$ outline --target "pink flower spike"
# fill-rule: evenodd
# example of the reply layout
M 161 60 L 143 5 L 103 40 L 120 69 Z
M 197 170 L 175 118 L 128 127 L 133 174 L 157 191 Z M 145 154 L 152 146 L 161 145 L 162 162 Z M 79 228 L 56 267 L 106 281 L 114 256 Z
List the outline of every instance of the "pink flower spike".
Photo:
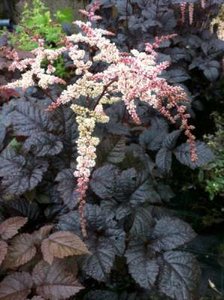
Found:
M 55 101 L 57 102 L 54 102 L 48 106 L 49 107 L 45 110 L 48 111 L 53 111 L 59 107 L 62 103 L 59 101 Z
M 193 24 L 194 10 L 194 3 L 189 3 L 189 24 L 192 25 Z
M 187 4 L 188 3 L 184 2 L 180 4 L 181 16 L 181 21 L 183 25 L 185 21 L 186 8 Z
M 206 5 L 206 0 L 201 0 L 201 6 L 204 10 Z

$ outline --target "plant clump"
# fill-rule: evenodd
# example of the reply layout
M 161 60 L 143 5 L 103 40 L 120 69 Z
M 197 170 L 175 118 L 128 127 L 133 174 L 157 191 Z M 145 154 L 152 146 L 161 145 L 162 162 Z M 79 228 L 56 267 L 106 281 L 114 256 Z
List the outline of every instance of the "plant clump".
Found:
M 127 110 L 135 123 L 140 124 L 141 122 L 136 111 L 136 101 L 140 100 L 146 103 L 161 113 L 173 123 L 180 121 L 180 127 L 184 132 L 188 139 L 192 162 L 197 161 L 197 156 L 195 142 L 195 138 L 191 131 L 195 128 L 187 123 L 190 116 L 187 112 L 187 108 L 184 102 L 188 101 L 187 96 L 183 89 L 179 86 L 172 86 L 165 79 L 160 76 L 163 70 L 169 65 L 165 62 L 160 64 L 156 63 L 156 54 L 154 50 L 160 43 L 169 37 L 157 38 L 154 44 L 146 44 L 146 52 L 140 52 L 132 49 L 130 54 L 121 52 L 109 39 L 103 36 L 112 35 L 108 31 L 92 27 L 90 22 L 85 23 L 81 21 L 75 22 L 81 30 L 78 34 L 74 34 L 66 38 L 65 46 L 55 49 L 45 49 L 43 39 L 39 40 L 39 47 L 32 51 L 34 57 L 29 59 L 21 60 L 15 59 L 9 69 L 12 70 L 19 69 L 22 73 L 22 78 L 8 84 L 6 88 L 16 88 L 20 87 L 24 89 L 28 88 L 36 84 L 45 91 L 50 85 L 57 84 L 65 85 L 65 81 L 54 75 L 55 69 L 53 66 L 54 61 L 65 52 L 72 59 L 77 77 L 75 83 L 67 85 L 53 105 L 53 108 L 58 105 L 67 103 L 73 101 L 78 102 L 81 97 L 84 100 L 81 105 L 77 104 L 71 106 L 77 116 L 78 129 L 80 130 L 78 143 L 78 150 L 79 156 L 77 160 L 78 163 L 74 174 L 78 179 L 78 185 L 80 212 L 81 219 L 84 219 L 83 207 L 85 202 L 85 196 L 91 172 L 95 164 L 96 157 L 94 152 L 95 146 L 99 143 L 97 138 L 91 138 L 95 128 L 95 123 L 100 122 L 104 123 L 110 120 L 105 114 L 103 108 L 104 104 L 120 101 L 124 102 Z M 93 72 L 94 64 L 103 64 L 102 70 Z M 46 59 L 49 63 L 47 68 L 43 68 L 42 61 Z M 82 226 L 84 236 L 86 236 L 85 226 Z M 90 154 L 87 154 L 86 146 Z M 89 17 L 93 18 L 91 12 Z
M 210 42 L 207 49 L 201 41 L 207 41 L 207 34 L 198 40 L 192 32 L 198 9 L 206 10 L 210 6 L 206 0 L 204 8 L 201 1 L 185 1 L 194 4 L 192 25 L 187 18 L 182 24 L 179 1 L 158 1 L 155 14 L 155 1 L 109 1 L 94 2 L 81 12 L 88 20 L 75 22 L 77 32 L 63 37 L 62 42 L 54 47 L 42 35 L 35 38 L 36 47 L 29 52 L 3 46 L 0 58 L 4 63 L 0 68 L 7 83 L 0 87 L 0 257 L 2 267 L 0 289 L 0 299 L 14 300 L 14 283 L 19 300 L 68 299 L 73 296 L 77 299 L 134 299 L 138 300 L 159 299 L 189 300 L 201 298 L 198 291 L 200 276 L 199 264 L 192 253 L 188 252 L 187 244 L 197 236 L 190 225 L 176 216 L 179 212 L 172 209 L 175 200 L 181 204 L 170 185 L 180 183 L 178 175 L 187 171 L 192 175 L 194 170 L 206 165 L 214 159 L 213 153 L 204 142 L 195 139 L 191 116 L 195 114 L 193 107 L 196 89 L 219 77 L 219 53 L 210 57 Z M 221 46 L 212 39 L 212 43 L 216 50 Z M 201 81 L 196 80 L 195 70 L 199 71 Z M 66 75 L 57 67 L 65 65 Z M 112 13 L 116 18 L 104 18 Z M 11 235 L 7 232 L 7 228 L 12 229 Z M 141 28 L 141 34 L 135 34 Z

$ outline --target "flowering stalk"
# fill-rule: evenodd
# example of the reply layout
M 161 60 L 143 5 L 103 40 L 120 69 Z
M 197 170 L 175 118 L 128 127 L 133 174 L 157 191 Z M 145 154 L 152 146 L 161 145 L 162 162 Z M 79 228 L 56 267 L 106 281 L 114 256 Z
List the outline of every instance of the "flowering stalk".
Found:
M 72 104 L 71 109 L 77 114 L 76 121 L 78 124 L 79 137 L 77 143 L 77 150 L 78 154 L 76 170 L 73 175 L 77 178 L 77 187 L 79 207 L 80 221 L 82 233 L 85 238 L 87 236 L 86 227 L 86 223 L 84 213 L 85 204 L 86 200 L 86 193 L 88 188 L 91 171 L 95 167 L 96 153 L 96 147 L 100 141 L 98 138 L 93 136 L 94 131 L 96 124 L 96 122 L 105 123 L 109 121 L 109 118 L 101 112 L 102 106 L 96 106 L 95 110 L 91 111 L 88 109 Z
M 82 14 L 87 17 L 89 21 L 93 22 L 94 21 L 100 20 L 102 18 L 94 13 L 96 13 L 96 12 L 100 7 L 100 2 L 99 0 L 95 0 L 92 4 L 88 6 L 86 10 L 81 9 L 79 10 L 81 14 Z
M 192 25 L 193 24 L 194 10 L 194 3 L 189 3 L 189 24 Z
M 186 8 L 187 4 L 188 3 L 184 2 L 180 4 L 181 16 L 181 21 L 183 25 L 185 21 Z
M 206 0 L 201 0 L 201 6 L 204 10 L 206 4 Z

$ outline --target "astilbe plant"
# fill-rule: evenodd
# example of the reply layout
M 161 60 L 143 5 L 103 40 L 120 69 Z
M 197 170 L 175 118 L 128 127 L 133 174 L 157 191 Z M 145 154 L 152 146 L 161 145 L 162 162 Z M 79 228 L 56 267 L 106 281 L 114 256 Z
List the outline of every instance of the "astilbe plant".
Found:
M 54 75 L 55 70 L 53 62 L 63 55 L 68 55 L 73 62 L 76 75 L 75 83 L 69 83 L 62 91 L 58 98 L 49 106 L 48 110 L 56 109 L 59 105 L 71 102 L 71 109 L 75 112 L 79 133 L 79 137 L 77 141 L 78 151 L 77 165 L 74 175 L 77 179 L 77 188 L 80 218 L 83 236 L 87 236 L 84 214 L 85 199 L 92 170 L 95 166 L 96 154 L 96 147 L 100 142 L 99 138 L 94 136 L 95 127 L 97 123 L 105 123 L 109 121 L 109 117 L 104 112 L 104 106 L 119 101 L 123 101 L 134 123 L 140 125 L 141 121 L 136 111 L 136 104 L 139 100 L 148 104 L 173 123 L 178 121 L 188 139 L 192 161 L 198 160 L 195 145 L 195 138 L 192 132 L 193 126 L 188 123 L 189 115 L 185 105 L 188 100 L 186 93 L 180 86 L 172 86 L 160 75 L 170 64 L 166 62 L 157 63 L 155 50 L 163 40 L 169 40 L 169 36 L 155 39 L 154 45 L 147 42 L 144 53 L 134 49 L 127 53 L 121 52 L 113 42 L 107 37 L 113 34 L 106 30 L 94 28 L 91 22 L 76 21 L 75 23 L 82 30 L 78 33 L 71 35 L 64 40 L 64 45 L 57 49 L 45 49 L 43 40 L 39 40 L 39 47 L 32 51 L 34 57 L 20 60 L 13 49 L 12 56 L 14 60 L 9 69 L 13 70 L 18 69 L 22 74 L 20 79 L 7 84 L 4 88 L 15 88 L 20 87 L 24 89 L 36 85 L 45 90 L 52 85 L 67 85 L 64 80 Z M 93 22 L 99 18 L 93 13 L 98 7 L 97 3 L 88 11 L 83 11 Z M 43 67 L 43 61 L 48 62 L 47 68 Z M 96 63 L 100 67 L 96 72 Z

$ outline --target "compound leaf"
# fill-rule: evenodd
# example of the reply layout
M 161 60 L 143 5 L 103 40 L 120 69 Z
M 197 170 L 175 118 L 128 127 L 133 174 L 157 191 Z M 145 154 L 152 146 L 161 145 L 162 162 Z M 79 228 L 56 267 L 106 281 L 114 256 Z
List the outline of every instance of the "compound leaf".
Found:
M 130 229 L 130 234 L 136 236 L 148 236 L 151 231 L 151 227 L 153 222 L 152 217 L 150 211 L 143 207 L 140 207 L 136 209 L 133 216 L 133 220 L 132 225 Z
M 109 164 L 99 168 L 95 171 L 93 172 L 92 177 L 90 184 L 90 185 L 92 189 L 99 197 L 103 199 L 108 198 L 110 199 L 114 194 L 114 187 L 116 180 L 117 175 L 118 173 L 118 169 L 114 166 Z
M 191 300 L 195 299 L 194 296 L 194 292 L 198 285 L 198 281 L 200 273 L 198 265 L 196 260 L 191 254 L 179 251 L 170 251 L 163 254 L 163 259 L 164 263 L 159 279 L 159 287 L 160 291 L 173 299 L 180 300 L 178 299 L 185 300 Z
M 27 218 L 21 217 L 13 217 L 6 220 L 0 224 L 0 234 L 2 238 L 2 239 L 7 240 L 11 238 L 17 234 L 19 229 L 24 226 L 27 222 Z
M 105 238 L 100 238 L 95 241 L 89 241 L 88 244 L 90 250 L 92 254 L 91 256 L 85 257 L 82 263 L 82 270 L 88 275 L 99 281 L 105 281 L 107 280 L 114 262 L 116 253 L 116 248 L 110 243 L 107 242 L 109 241 Z
M 1 121 L 0 124 L 0 151 L 2 149 L 4 140 L 6 135 L 6 127 Z
M 162 148 L 157 152 L 156 157 L 156 164 L 161 171 L 165 173 L 166 173 L 170 172 L 171 168 L 172 160 L 172 152 L 166 148 Z
M 64 106 L 60 107 L 56 110 L 55 111 L 52 117 L 54 120 L 57 126 L 57 135 L 61 137 L 61 140 L 65 150 L 66 148 L 66 155 L 70 156 L 75 154 L 76 153 L 76 149 L 77 147 L 76 142 L 78 135 L 76 120 L 76 116 L 74 112 L 68 107 Z
M 4 260 L 8 250 L 8 246 L 6 242 L 4 241 L 0 241 L 0 265 L 2 264 L 3 260 Z
M 0 299 L 3 300 L 25 300 L 31 291 L 32 285 L 33 287 L 33 282 L 32 278 L 29 273 L 25 272 L 16 272 L 12 274 L 7 276 L 6 276 L 0 284 Z
M 67 271 L 67 268 L 64 263 L 60 260 L 56 260 L 50 265 L 44 261 L 40 261 L 34 268 L 32 276 L 35 284 L 37 288 L 36 289 L 37 293 L 45 299 L 56 300 L 60 300 L 67 299 L 76 294 L 83 288 L 78 282 L 74 275 Z
M 145 247 L 144 243 L 143 243 L 139 240 L 132 240 L 129 244 L 125 256 L 127 260 L 128 268 L 129 272 L 131 275 L 140 286 L 144 288 L 149 289 L 153 286 L 156 280 L 159 273 L 159 266 L 154 258 L 150 258 L 150 255 L 147 255 L 147 250 Z
M 154 151 L 154 150 L 158 150 L 161 146 L 163 142 L 163 141 L 166 136 L 168 132 L 168 127 L 167 123 L 164 119 L 155 117 L 156 118 L 153 118 L 151 122 L 151 126 L 140 135 L 140 144 L 144 146 L 148 149 Z
M 122 162 L 125 156 L 126 139 L 124 137 L 120 137 L 120 138 L 115 140 L 115 142 L 113 141 L 111 137 L 104 141 L 101 152 L 105 152 L 105 154 L 107 162 L 116 164 Z
M 43 240 L 41 246 L 41 250 L 43 254 L 44 260 L 48 262 L 51 265 L 53 261 L 53 257 L 62 258 L 69 256 L 78 255 L 89 254 L 89 252 L 86 246 L 80 238 L 76 235 L 68 231 L 59 231 L 52 234 L 46 239 Z
M 181 133 L 181 130 L 175 130 L 173 131 L 166 136 L 164 140 L 162 145 L 163 147 L 168 149 L 171 150 L 175 147 L 177 141 Z
M 166 76 L 167 76 L 169 82 L 173 83 L 177 83 L 185 81 L 189 79 L 190 79 L 190 77 L 188 73 L 187 73 L 185 69 L 181 68 L 175 68 L 173 69 L 172 69 L 168 71 L 167 72 Z
M 16 135 L 27 136 L 35 135 L 37 133 L 41 132 L 45 132 L 53 129 L 54 128 L 53 124 L 50 120 L 48 114 L 42 109 L 38 106 L 30 102 L 22 101 L 17 101 L 14 107 L 14 110 L 11 115 L 11 122 Z
M 16 154 L 16 153 L 13 149 L 8 147 L 1 153 L 0 158 L 0 176 L 3 177 L 8 175 L 6 174 L 17 175 L 18 177 L 18 174 L 26 162 L 25 157 L 24 157 L 21 155 Z
M 7 201 L 2 202 L 1 205 L 8 214 L 16 216 L 28 217 L 27 218 L 33 220 L 31 221 L 37 220 L 40 214 L 40 209 L 36 203 L 35 202 L 31 202 L 23 198 L 18 198 L 20 199 L 15 199 L 5 202 Z
M 15 155 L 14 151 L 10 149 L 5 151 L 0 157 L 0 163 L 1 165 L 0 170 L 0 174 L 3 178 L 1 183 L 5 192 L 12 194 L 17 195 L 23 194 L 25 191 L 29 191 L 36 187 L 41 180 L 48 167 L 48 163 L 41 159 L 36 158 L 32 156 L 27 156 L 26 158 L 21 155 Z
M 157 251 L 161 251 L 165 250 L 165 251 L 174 249 L 185 244 L 193 239 L 196 235 L 190 226 L 185 222 L 176 218 L 166 217 L 162 217 L 164 218 L 159 219 L 156 224 L 153 233 L 153 240 L 151 244 L 152 248 Z
M 176 157 L 180 162 L 181 163 L 193 169 L 203 166 L 207 164 L 214 159 L 214 156 L 210 148 L 204 143 L 200 141 L 196 141 L 196 150 L 198 158 L 197 160 L 193 162 L 190 155 L 190 145 L 187 143 L 182 144 L 175 149 L 174 153 Z
M 57 136 L 53 135 L 53 134 L 42 132 L 41 132 L 30 136 L 24 143 L 23 146 L 27 151 L 32 151 L 32 153 L 38 157 L 54 155 L 60 153 L 63 148 L 63 144 L 62 143 Z
M 11 243 L 8 249 L 8 253 L 4 262 L 4 266 L 7 268 L 15 268 L 25 264 L 28 262 L 35 256 L 36 252 L 36 248 L 34 244 L 34 241 L 31 235 L 27 233 L 23 233 L 14 238 Z
M 75 172 L 71 169 L 65 169 L 58 173 L 56 180 L 58 182 L 57 189 L 59 192 L 61 197 L 62 197 L 64 204 L 65 204 L 71 209 L 75 207 L 76 205 L 76 200 L 75 202 L 76 196 L 76 191 L 75 193 L 76 186 L 74 177 L 73 173 Z
M 52 230 L 54 226 L 52 225 L 46 225 L 42 227 L 38 230 L 33 232 L 33 239 L 35 240 L 35 244 L 40 242 L 44 239 L 48 237 L 48 236 Z
M 103 300 L 107 299 L 114 300 L 119 300 L 120 298 L 117 293 L 111 291 L 103 290 L 93 290 L 89 292 L 85 295 L 85 296 L 84 300 Z

